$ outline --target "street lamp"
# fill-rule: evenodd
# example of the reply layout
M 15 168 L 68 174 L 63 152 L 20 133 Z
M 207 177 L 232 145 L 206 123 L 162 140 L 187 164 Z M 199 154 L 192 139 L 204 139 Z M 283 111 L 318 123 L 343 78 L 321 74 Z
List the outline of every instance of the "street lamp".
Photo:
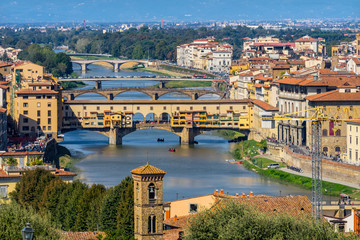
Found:
M 34 229 L 30 226 L 30 223 L 27 223 L 25 227 L 22 230 L 22 239 L 25 240 L 32 240 L 33 238 L 34 233 Z

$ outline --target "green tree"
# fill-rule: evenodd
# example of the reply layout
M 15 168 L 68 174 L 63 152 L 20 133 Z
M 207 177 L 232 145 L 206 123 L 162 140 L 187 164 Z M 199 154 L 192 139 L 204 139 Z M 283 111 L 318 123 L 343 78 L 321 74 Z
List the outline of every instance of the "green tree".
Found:
M 39 209 L 39 203 L 41 202 L 43 193 L 52 180 L 59 178 L 48 171 L 43 169 L 37 168 L 37 169 L 25 172 L 21 178 L 19 182 L 17 182 L 16 186 L 14 191 L 9 194 L 12 200 L 21 205 L 26 206 L 30 206 L 37 210 Z
M 284 214 L 267 213 L 261 212 L 245 204 L 229 200 L 230 201 L 224 201 L 211 209 L 200 213 L 191 218 L 188 225 L 188 232 L 184 239 L 190 239 L 205 240 L 210 239 L 215 240 L 219 239 L 224 240 L 256 239 L 283 240 L 288 239 L 323 240 L 346 239 L 343 234 L 335 233 L 329 223 L 315 224 L 310 216 L 294 217 Z
M 5 161 L 6 165 L 11 166 L 17 166 L 18 162 L 18 160 L 16 158 L 12 157 L 9 157 L 5 158 Z
M 135 59 L 142 59 L 143 54 L 143 50 L 141 45 L 142 44 L 138 43 L 133 50 L 132 58 Z
M 5 204 L 0 207 L 0 239 L 7 240 L 22 239 L 21 232 L 22 228 L 26 226 L 27 223 L 30 223 L 32 228 L 35 230 L 34 239 L 39 240 L 52 240 L 61 239 L 60 236 L 53 223 L 51 222 L 49 214 L 45 213 L 40 214 L 36 212 L 33 208 L 20 206 L 21 205 L 14 203 L 9 204 Z

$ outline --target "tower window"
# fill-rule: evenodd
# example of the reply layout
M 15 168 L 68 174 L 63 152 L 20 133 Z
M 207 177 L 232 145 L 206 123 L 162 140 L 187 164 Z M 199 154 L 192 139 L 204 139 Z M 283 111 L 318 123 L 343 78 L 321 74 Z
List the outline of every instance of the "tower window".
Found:
M 149 200 L 155 200 L 155 185 L 152 183 L 151 183 L 148 188 Z
M 194 213 L 198 212 L 198 204 L 191 204 L 190 202 L 189 207 L 189 211 L 190 213 Z
M 151 215 L 151 216 L 148 217 L 148 233 L 155 233 L 156 231 L 156 216 Z

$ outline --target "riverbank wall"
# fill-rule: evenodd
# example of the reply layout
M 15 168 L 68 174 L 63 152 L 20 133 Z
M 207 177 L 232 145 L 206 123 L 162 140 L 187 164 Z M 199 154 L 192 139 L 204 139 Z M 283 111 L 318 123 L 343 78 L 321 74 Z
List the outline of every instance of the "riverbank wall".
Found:
M 335 179 L 341 181 L 346 181 L 355 183 L 360 184 L 360 166 L 358 166 L 327 160 L 322 160 L 322 176 L 325 177 Z M 268 143 L 268 148 L 272 155 L 275 159 L 279 160 L 283 159 L 286 164 L 294 166 L 300 168 L 305 172 L 312 172 L 312 160 L 310 156 L 306 156 L 296 153 L 292 152 L 290 148 L 285 145 L 276 143 Z

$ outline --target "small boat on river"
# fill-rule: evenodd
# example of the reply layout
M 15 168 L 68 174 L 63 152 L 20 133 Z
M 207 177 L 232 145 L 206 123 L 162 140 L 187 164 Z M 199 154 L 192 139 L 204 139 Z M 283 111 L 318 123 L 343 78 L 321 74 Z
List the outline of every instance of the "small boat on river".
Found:
M 172 152 L 176 152 L 176 149 L 174 148 L 169 148 L 168 151 Z

